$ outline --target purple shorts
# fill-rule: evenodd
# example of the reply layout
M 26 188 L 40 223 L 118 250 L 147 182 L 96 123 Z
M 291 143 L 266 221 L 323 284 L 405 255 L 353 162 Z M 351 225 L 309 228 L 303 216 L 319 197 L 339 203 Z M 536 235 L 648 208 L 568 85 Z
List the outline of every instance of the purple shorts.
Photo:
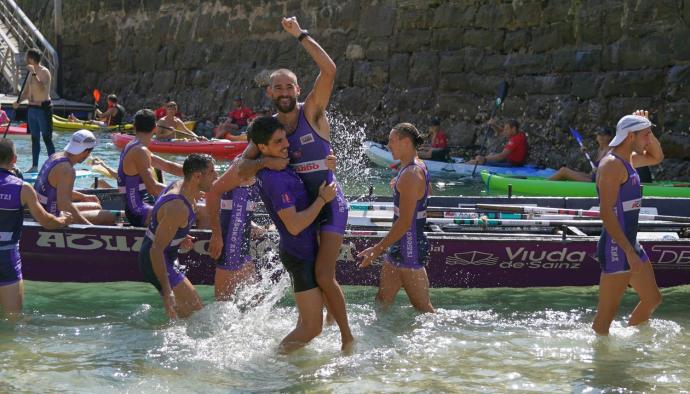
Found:
M 0 249 L 0 286 L 10 285 L 22 280 L 21 263 L 21 258 L 18 245 L 5 246 L 6 249 Z
M 348 218 L 349 205 L 339 185 L 336 193 L 336 197 L 323 208 L 319 217 L 320 232 L 330 232 L 342 235 L 344 236 Z
M 622 249 L 615 243 L 611 242 L 609 237 L 609 241 L 599 242 L 597 246 L 597 255 L 602 272 L 607 274 L 611 274 L 627 272 L 631 269 L 626 256 Z M 650 259 L 640 244 L 636 243 L 634 247 L 637 253 L 640 257 L 643 263 L 649 263 Z
M 152 266 L 152 262 L 150 256 L 150 248 L 146 248 L 139 252 L 139 262 L 140 268 L 144 276 L 145 280 L 154 285 L 159 292 L 162 292 L 162 287 L 156 276 Z M 185 275 L 180 271 L 178 261 L 176 260 L 171 260 L 164 254 L 166 268 L 171 289 L 173 289 L 185 279 Z

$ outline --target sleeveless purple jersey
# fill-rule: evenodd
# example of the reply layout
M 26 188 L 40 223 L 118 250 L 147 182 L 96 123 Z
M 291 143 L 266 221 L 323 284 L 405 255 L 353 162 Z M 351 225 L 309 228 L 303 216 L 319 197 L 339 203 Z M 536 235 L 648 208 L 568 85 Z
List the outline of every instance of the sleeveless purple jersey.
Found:
M 53 155 L 44 163 L 39 173 L 34 186 L 37 193 L 39 201 L 46 211 L 56 216 L 60 216 L 60 211 L 57 207 L 57 189 L 50 184 L 49 180 L 49 176 L 54 167 L 59 164 L 65 162 L 69 162 L 68 158 L 64 156 L 57 158 Z

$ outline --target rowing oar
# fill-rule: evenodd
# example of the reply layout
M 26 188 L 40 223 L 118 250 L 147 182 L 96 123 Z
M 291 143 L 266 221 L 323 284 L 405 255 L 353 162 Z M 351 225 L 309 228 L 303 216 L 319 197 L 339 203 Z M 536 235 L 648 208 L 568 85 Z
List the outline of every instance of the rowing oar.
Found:
M 199 138 L 200 137 L 196 135 L 192 133 L 191 133 L 171 127 L 158 124 L 155 126 L 165 129 L 175 131 L 175 132 L 190 136 L 198 140 Z
M 498 91 L 495 99 L 492 104 L 492 107 L 490 119 L 494 119 L 497 109 L 501 107 L 507 95 L 508 88 L 508 84 L 506 81 L 502 81 L 499 85 Z M 484 139 L 479 151 L 480 155 L 485 151 L 489 133 L 490 133 L 492 128 L 489 123 L 485 132 Z M 472 173 L 472 177 L 475 176 L 478 163 L 476 160 L 474 166 Z
M 586 210 L 566 209 L 543 207 L 524 206 L 512 205 L 484 204 L 476 204 L 476 208 L 491 211 L 507 212 L 526 213 L 550 213 L 576 216 L 580 217 L 599 218 L 601 212 L 593 210 Z M 690 224 L 690 217 L 661 215 L 640 214 L 639 218 L 644 220 L 657 221 L 663 221 Z
M 584 153 L 588 161 L 591 166 L 592 170 L 596 170 L 597 167 L 596 167 L 589 154 L 586 150 L 583 143 L 582 138 L 578 131 L 571 127 L 569 129 L 571 133 L 578 143 L 581 149 Z
M 29 72 L 28 71 L 24 79 L 15 103 L 17 104 L 21 101 L 21 97 L 25 88 L 26 83 L 29 76 Z M 3 139 L 5 139 L 9 130 L 11 123 L 12 122 L 8 122 L 8 124 L 5 129 L 3 135 Z M 14 108 L 14 116 L 16 120 L 17 114 L 17 109 L 19 108 Z

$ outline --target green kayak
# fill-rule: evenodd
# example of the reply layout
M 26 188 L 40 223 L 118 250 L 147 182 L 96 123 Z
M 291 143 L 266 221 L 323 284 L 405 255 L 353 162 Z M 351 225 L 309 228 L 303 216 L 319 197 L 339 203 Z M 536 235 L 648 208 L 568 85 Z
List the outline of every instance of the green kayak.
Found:
M 488 194 L 507 194 L 509 185 L 512 185 L 512 194 L 524 196 L 597 197 L 595 182 L 557 181 L 551 181 L 543 178 L 531 177 L 503 176 L 482 171 L 481 176 L 482 180 L 486 186 Z M 643 193 L 644 196 L 668 197 L 690 197 L 690 183 L 676 182 L 657 182 L 649 184 L 644 184 Z

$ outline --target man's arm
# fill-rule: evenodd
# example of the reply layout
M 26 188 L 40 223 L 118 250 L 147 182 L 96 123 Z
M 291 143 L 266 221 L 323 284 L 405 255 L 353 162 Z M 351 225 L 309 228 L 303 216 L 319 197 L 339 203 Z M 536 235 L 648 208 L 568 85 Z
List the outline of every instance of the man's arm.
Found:
M 209 213 L 209 222 L 212 233 L 211 239 L 209 245 L 209 255 L 214 259 L 219 258 L 223 246 L 222 231 L 220 221 L 220 201 L 223 194 L 239 186 L 242 180 L 238 175 L 238 167 L 235 161 L 223 175 L 214 182 L 211 188 L 206 194 L 206 206 Z
M 161 293 L 167 314 L 172 318 L 176 318 L 175 305 L 175 298 L 168 278 L 167 269 L 164 257 L 164 251 L 173 239 L 178 229 L 185 226 L 188 220 L 187 211 L 181 201 L 173 201 L 166 204 L 158 211 L 157 215 L 158 225 L 150 252 L 153 271 L 161 286 Z
M 72 215 L 74 223 L 81 224 L 92 225 L 79 211 L 74 204 L 72 200 L 72 193 L 74 185 L 75 175 L 74 171 L 70 166 L 65 163 L 61 163 L 55 167 L 49 176 L 49 182 L 55 186 L 57 190 L 57 206 L 60 211 L 68 212 Z
M 135 169 L 141 178 L 148 192 L 154 196 L 158 196 L 165 189 L 165 185 L 156 181 L 151 172 L 151 166 L 152 158 L 149 152 L 139 148 L 133 148 L 136 149 L 128 155 L 134 162 Z
M 150 162 L 153 167 L 173 175 L 181 177 L 184 176 L 182 168 L 182 165 L 171 161 L 166 160 L 154 154 L 150 154 Z
M 599 190 L 600 204 L 600 217 L 605 229 L 611 237 L 623 250 L 633 271 L 637 271 L 641 262 L 633 246 L 629 241 L 619 223 L 614 210 L 620 189 L 620 185 L 627 179 L 627 171 L 623 165 L 617 160 L 609 159 L 605 159 L 604 163 L 600 164 L 596 181 Z
M 330 201 L 335 197 L 336 191 L 335 182 L 327 185 L 322 184 L 319 189 L 319 194 L 313 203 L 307 208 L 301 211 L 297 212 L 295 206 L 288 207 L 277 212 L 277 214 L 290 234 L 296 236 L 315 221 L 324 205 Z
M 67 211 L 65 216 L 57 217 L 47 212 L 39 202 L 35 191 L 31 185 L 24 183 L 21 192 L 21 203 L 28 208 L 32 216 L 40 225 L 49 230 L 51 230 L 66 226 L 69 222 L 71 215 Z
M 256 175 L 257 172 L 264 168 L 267 168 L 278 171 L 283 170 L 289 162 L 289 159 L 270 157 L 259 157 L 260 151 L 253 142 L 249 142 L 246 149 L 237 160 L 238 172 L 239 178 L 248 179 Z
M 401 238 L 410 227 L 415 217 L 415 209 L 417 201 L 423 196 L 426 184 L 425 176 L 420 169 L 415 168 L 411 171 L 405 172 L 400 178 L 397 185 L 397 189 L 400 193 L 399 217 L 392 225 L 390 230 L 382 240 L 372 247 L 366 249 L 359 254 L 363 259 L 360 267 L 366 267 L 390 246 Z

